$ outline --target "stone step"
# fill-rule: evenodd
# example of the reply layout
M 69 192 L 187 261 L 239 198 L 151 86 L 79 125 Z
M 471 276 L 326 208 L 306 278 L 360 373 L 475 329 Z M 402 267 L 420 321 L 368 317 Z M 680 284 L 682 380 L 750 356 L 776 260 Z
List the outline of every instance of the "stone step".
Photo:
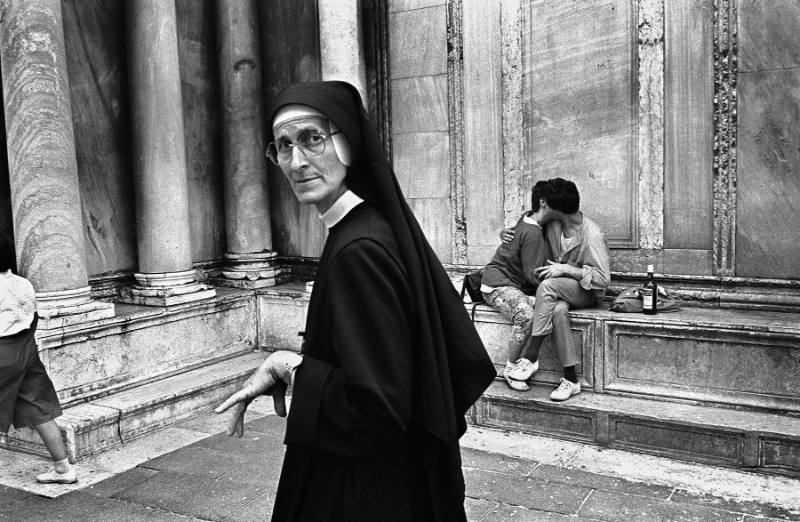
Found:
M 793 313 L 686 307 L 675 312 L 646 316 L 640 313 L 618 313 L 608 311 L 606 306 L 570 311 L 572 328 L 582 361 L 577 370 L 583 387 L 600 393 L 613 393 L 637 397 L 652 396 L 663 400 L 688 401 L 760 410 L 800 413 L 800 321 L 800 314 Z M 484 303 L 474 309 L 474 322 L 498 371 L 506 361 L 506 349 L 511 323 Z M 555 350 L 546 339 L 540 355 L 540 371 L 534 376 L 534 382 L 557 384 L 562 372 Z M 466 304 L 471 314 L 473 306 Z
M 739 410 L 694 404 L 657 401 L 651 398 L 639 398 L 585 391 L 564 402 L 553 402 L 548 397 L 553 388 L 549 385 L 533 385 L 528 392 L 514 392 L 502 381 L 496 380 L 470 412 L 471 420 L 476 425 L 592 443 L 623 450 L 653 454 L 691 461 L 796 476 L 800 475 L 800 417 L 786 414 Z
M 69 455 L 72 460 L 77 460 L 117 446 L 152 431 L 210 410 L 236 390 L 239 386 L 266 357 L 264 352 L 248 351 L 231 358 L 105 396 L 88 402 L 67 407 L 57 420 L 66 441 Z M 47 452 L 35 431 L 25 428 L 9 432 L 7 441 L 0 446 L 47 456 Z

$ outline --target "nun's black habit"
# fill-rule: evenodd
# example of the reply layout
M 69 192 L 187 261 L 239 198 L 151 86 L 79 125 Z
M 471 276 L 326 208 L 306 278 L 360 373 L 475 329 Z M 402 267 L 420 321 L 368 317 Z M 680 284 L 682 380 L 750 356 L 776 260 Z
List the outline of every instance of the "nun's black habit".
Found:
M 298 104 L 309 106 L 326 115 L 347 136 L 353 159 L 344 183 L 364 200 L 331 229 L 322 254 L 308 311 L 303 350 L 304 360 L 296 373 L 285 441 L 287 448 L 275 503 L 272 521 L 464 521 L 464 487 L 458 440 L 466 430 L 465 413 L 492 381 L 496 373 L 455 289 L 405 201 L 376 131 L 365 115 L 357 89 L 342 81 L 292 85 L 276 97 L 269 122 L 283 105 Z

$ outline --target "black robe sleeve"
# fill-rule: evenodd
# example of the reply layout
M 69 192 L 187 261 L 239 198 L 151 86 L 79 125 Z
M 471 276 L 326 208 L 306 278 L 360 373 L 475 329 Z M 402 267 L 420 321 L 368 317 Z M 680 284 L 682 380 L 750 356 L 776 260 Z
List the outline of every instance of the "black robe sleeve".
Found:
M 411 416 L 412 392 L 412 332 L 410 322 L 413 303 L 406 275 L 395 258 L 379 243 L 372 239 L 363 238 L 352 242 L 340 250 L 330 261 L 324 299 L 330 332 L 329 343 L 337 360 L 328 362 L 307 355 L 296 373 L 286 437 L 286 445 L 297 445 L 312 453 L 333 458 L 357 459 L 377 456 L 402 442 Z

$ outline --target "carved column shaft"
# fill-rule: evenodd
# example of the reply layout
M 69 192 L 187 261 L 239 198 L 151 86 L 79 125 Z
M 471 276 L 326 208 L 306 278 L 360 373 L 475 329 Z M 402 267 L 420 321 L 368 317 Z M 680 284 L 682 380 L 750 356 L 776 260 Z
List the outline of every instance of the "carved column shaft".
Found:
M 188 188 L 175 3 L 171 0 L 130 0 L 126 5 L 126 18 L 128 34 L 128 60 L 132 129 L 132 143 L 138 248 L 139 273 L 135 274 L 138 284 L 124 300 L 151 305 L 166 305 L 214 296 L 214 291 L 196 283 L 196 273 L 192 265 L 188 202 Z
M 366 89 L 366 72 L 360 16 L 359 0 L 318 0 L 320 46 L 322 73 L 323 80 L 340 80 L 348 82 L 357 87 L 365 103 L 367 102 Z
M 15 240 L 20 272 L 31 280 L 37 292 L 40 315 L 46 319 L 56 316 L 72 316 L 80 321 L 114 315 L 113 304 L 91 302 L 86 262 L 74 136 L 70 103 L 60 0 L 6 0 L 0 3 L 0 41 L 10 183 Z
M 272 249 L 264 133 L 264 112 L 262 104 L 262 69 L 259 50 L 257 6 L 254 0 L 216 0 L 218 57 L 223 121 L 223 157 L 227 243 L 226 264 L 222 272 L 223 278 L 214 280 L 215 284 L 242 287 L 257 287 L 273 285 L 278 272 L 274 263 L 275 254 Z

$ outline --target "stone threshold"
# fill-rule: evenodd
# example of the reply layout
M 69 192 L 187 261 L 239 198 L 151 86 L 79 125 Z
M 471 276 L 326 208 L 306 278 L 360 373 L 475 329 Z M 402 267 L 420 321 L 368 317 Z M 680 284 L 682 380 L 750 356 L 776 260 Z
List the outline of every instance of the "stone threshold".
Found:
M 508 429 L 533 434 L 591 443 L 613 448 L 754 471 L 794 476 L 800 476 L 800 417 L 760 411 L 748 411 L 694 404 L 659 401 L 646 397 L 634 397 L 586 391 L 564 402 L 553 402 L 548 398 L 553 386 L 534 384 L 529 392 L 517 392 L 509 389 L 505 383 L 498 380 L 492 384 L 470 413 L 471 421 L 478 426 Z

